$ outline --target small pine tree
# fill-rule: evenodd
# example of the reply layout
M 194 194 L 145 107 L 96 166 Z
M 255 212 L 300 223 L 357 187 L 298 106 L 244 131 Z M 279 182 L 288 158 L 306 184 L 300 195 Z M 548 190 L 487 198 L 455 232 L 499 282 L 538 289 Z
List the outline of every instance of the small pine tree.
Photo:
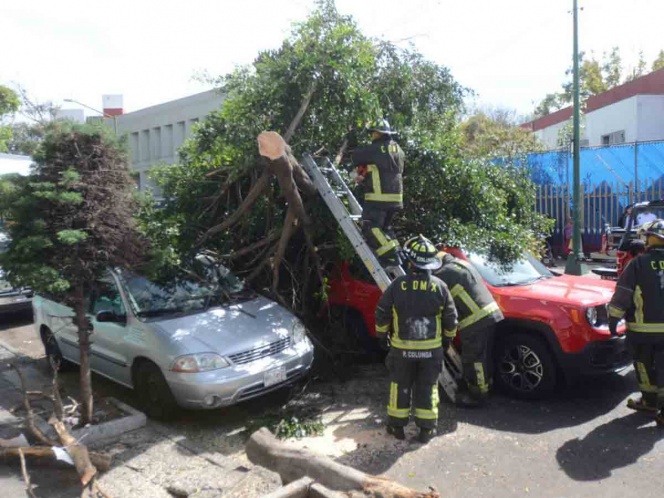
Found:
M 133 215 L 136 208 L 133 185 L 124 150 L 120 143 L 103 128 L 64 123 L 50 128 L 36 154 L 33 174 L 22 188 L 8 214 L 12 221 L 9 229 L 12 243 L 7 253 L 3 255 L 2 264 L 16 283 L 29 286 L 38 293 L 55 294 L 59 300 L 74 309 L 74 323 L 78 329 L 80 352 L 80 381 L 83 411 L 82 423 L 90 422 L 93 406 L 89 360 L 90 337 L 93 332 L 86 316 L 84 300 L 92 285 L 112 267 L 134 268 L 143 258 L 145 245 L 134 224 Z

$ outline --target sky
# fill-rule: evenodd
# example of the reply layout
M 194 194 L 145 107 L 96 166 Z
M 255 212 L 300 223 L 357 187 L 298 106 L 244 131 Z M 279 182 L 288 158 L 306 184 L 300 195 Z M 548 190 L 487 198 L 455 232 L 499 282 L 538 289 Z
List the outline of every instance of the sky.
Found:
M 123 94 L 125 113 L 207 90 L 211 87 L 195 78 L 200 74 L 222 75 L 239 65 L 250 64 L 260 50 L 276 48 L 289 33 L 293 22 L 304 20 L 314 7 L 314 0 L 116 0 L 109 2 L 82 0 L 5 0 L 0 3 L 0 85 L 23 86 L 36 101 L 50 100 L 66 109 L 80 107 L 62 100 L 74 99 L 96 109 L 101 108 L 103 94 Z M 476 93 L 468 105 L 508 108 L 526 116 L 547 93 L 558 91 L 572 58 L 572 0 L 383 0 L 379 2 L 335 0 L 339 12 L 353 16 L 366 35 L 385 39 L 405 47 L 411 45 L 433 62 L 449 67 L 456 80 Z M 598 56 L 619 45 L 626 69 L 634 66 L 641 50 L 649 66 L 664 45 L 664 0 L 580 0 L 580 49 Z

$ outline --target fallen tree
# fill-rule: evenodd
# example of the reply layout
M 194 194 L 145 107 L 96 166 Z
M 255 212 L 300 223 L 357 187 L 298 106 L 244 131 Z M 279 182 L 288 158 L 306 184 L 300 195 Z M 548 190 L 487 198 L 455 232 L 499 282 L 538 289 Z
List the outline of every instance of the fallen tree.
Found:
M 306 450 L 289 448 L 286 444 L 275 438 L 267 428 L 261 428 L 252 435 L 246 445 L 247 456 L 252 463 L 262 466 L 279 474 L 284 485 L 300 482 L 292 488 L 293 494 L 284 496 L 298 496 L 304 486 L 310 486 L 314 481 L 331 490 L 347 493 L 359 492 L 364 496 L 380 498 L 436 498 L 440 496 L 437 491 L 419 492 L 388 479 L 367 474 L 353 468 L 338 463 L 329 458 Z
M 108 498 L 107 494 L 101 489 L 96 481 L 99 472 L 107 471 L 111 464 L 111 458 L 107 455 L 88 451 L 87 447 L 73 437 L 64 421 L 65 410 L 61 399 L 58 378 L 58 365 L 51 360 L 51 364 L 53 371 L 52 389 L 50 393 L 38 391 L 29 391 L 22 373 L 18 366 L 12 365 L 19 378 L 23 395 L 23 407 L 26 413 L 26 425 L 31 435 L 44 446 L 0 446 L 0 458 L 4 461 L 20 461 L 27 491 L 30 496 L 34 496 L 26 464 L 26 456 L 32 463 L 41 464 L 52 464 L 58 461 L 66 461 L 72 464 L 78 473 L 82 488 L 82 496 L 88 496 Z M 54 429 L 57 439 L 48 436 L 41 430 L 37 424 L 30 400 L 31 396 L 43 398 L 52 403 L 53 412 L 48 422 Z

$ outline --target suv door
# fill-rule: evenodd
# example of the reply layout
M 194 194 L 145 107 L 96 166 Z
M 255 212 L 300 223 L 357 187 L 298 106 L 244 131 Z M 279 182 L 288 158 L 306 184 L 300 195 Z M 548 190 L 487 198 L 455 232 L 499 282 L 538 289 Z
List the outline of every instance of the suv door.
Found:
M 129 364 L 127 356 L 127 344 L 125 340 L 127 333 L 127 310 L 123 297 L 113 276 L 110 273 L 96 283 L 90 295 L 88 312 L 91 316 L 93 327 L 93 333 L 91 337 L 91 366 L 95 371 L 116 381 L 127 385 L 130 384 Z M 106 318 L 109 318 L 108 313 L 112 314 L 112 321 L 97 321 L 100 312 L 107 312 Z

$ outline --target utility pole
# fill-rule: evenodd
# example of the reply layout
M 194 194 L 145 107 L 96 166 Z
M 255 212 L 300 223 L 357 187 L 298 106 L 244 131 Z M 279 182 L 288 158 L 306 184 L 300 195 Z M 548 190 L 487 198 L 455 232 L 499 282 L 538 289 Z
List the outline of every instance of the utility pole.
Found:
M 580 180 L 580 113 L 579 80 L 579 61 L 578 38 L 578 0 L 573 0 L 573 97 L 574 101 L 573 128 L 573 241 L 573 246 L 572 253 L 568 255 L 565 271 L 566 274 L 577 275 L 582 275 L 588 272 L 587 267 L 581 263 L 581 203 Z

